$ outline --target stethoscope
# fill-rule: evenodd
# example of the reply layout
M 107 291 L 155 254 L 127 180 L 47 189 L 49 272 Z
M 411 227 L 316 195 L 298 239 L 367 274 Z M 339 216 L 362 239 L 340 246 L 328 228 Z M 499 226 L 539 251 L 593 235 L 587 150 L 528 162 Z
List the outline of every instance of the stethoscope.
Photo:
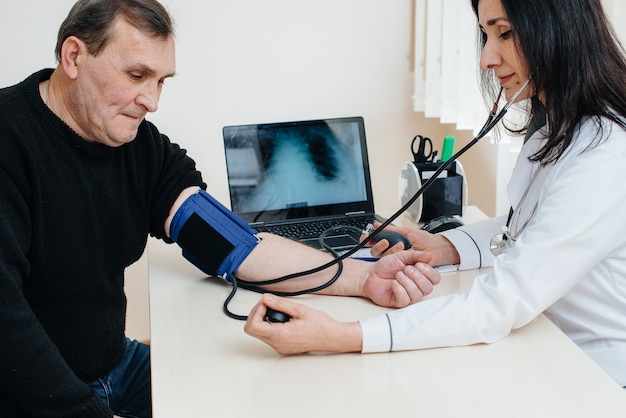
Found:
M 516 208 L 510 211 L 506 224 L 502 227 L 501 232 L 493 237 L 490 242 L 490 249 L 493 255 L 496 256 L 503 254 L 513 247 L 515 242 L 527 226 L 535 214 L 538 206 L 538 200 L 533 206 L 522 225 L 518 227 L 520 213 L 525 203 L 529 193 L 542 167 L 541 164 L 535 171 L 520 200 Z M 513 232 L 513 225 L 515 225 L 515 232 Z
M 232 286 L 231 292 L 223 304 L 223 310 L 226 315 L 234 319 L 247 320 L 247 316 L 237 315 L 229 311 L 228 306 L 239 287 L 261 293 L 268 292 L 263 286 L 275 284 L 292 279 L 316 273 L 337 265 L 337 271 L 331 279 L 322 285 L 309 289 L 293 292 L 270 292 L 282 296 L 295 296 L 320 291 L 332 285 L 339 277 L 343 268 L 343 260 L 351 256 L 361 249 L 382 230 L 393 222 L 402 214 L 434 183 L 441 173 L 473 146 L 496 126 L 530 83 L 532 77 L 532 73 L 519 89 L 503 107 L 498 113 L 498 107 L 504 88 L 501 88 L 487 119 L 477 135 L 468 143 L 441 165 L 433 174 L 415 193 L 406 203 L 376 229 L 369 232 L 369 239 L 362 241 L 350 250 L 339 255 L 323 242 L 327 231 L 320 237 L 320 244 L 332 254 L 335 258 L 327 263 L 311 269 L 286 275 L 275 279 L 255 282 L 244 281 L 237 278 L 234 274 L 229 276 Z M 350 226 L 342 226 L 333 228 L 356 229 Z

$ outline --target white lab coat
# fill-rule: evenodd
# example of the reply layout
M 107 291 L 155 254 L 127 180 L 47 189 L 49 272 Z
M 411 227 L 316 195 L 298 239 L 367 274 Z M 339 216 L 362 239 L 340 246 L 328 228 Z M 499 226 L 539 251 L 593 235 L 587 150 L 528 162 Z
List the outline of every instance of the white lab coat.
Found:
M 604 120 L 602 141 L 595 147 L 588 149 L 597 127 L 590 121 L 584 123 L 569 149 L 555 164 L 542 167 L 523 203 L 519 201 L 539 164 L 529 162 L 527 158 L 543 145 L 542 130 L 534 134 L 522 148 L 507 190 L 513 207 L 520 207 L 519 224 L 523 224 L 534 204 L 538 203 L 536 212 L 511 249 L 500 257 L 493 257 L 489 247 L 491 239 L 506 222 L 506 217 L 496 218 L 444 232 L 461 254 L 460 270 L 493 265 L 490 273 L 479 276 L 468 292 L 426 300 L 388 314 L 360 320 L 363 333 L 363 352 L 404 350 L 494 342 L 508 335 L 512 329 L 522 327 L 543 312 L 565 333 L 623 387 L 626 382 L 626 132 L 614 123 Z

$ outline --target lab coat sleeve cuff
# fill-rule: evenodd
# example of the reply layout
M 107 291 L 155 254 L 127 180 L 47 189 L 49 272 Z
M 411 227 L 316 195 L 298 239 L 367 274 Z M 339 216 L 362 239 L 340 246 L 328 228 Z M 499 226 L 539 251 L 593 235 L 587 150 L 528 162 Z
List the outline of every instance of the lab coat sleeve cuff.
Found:
M 366 318 L 359 320 L 362 331 L 362 353 L 383 352 L 388 352 L 392 350 L 392 338 L 390 320 L 386 314 Z
M 501 216 L 465 225 L 458 228 L 445 231 L 440 234 L 447 238 L 455 247 L 460 256 L 460 262 L 459 269 L 464 270 L 492 266 L 495 258 L 492 253 L 490 247 L 490 242 L 494 235 L 500 232 L 502 227 L 506 222 L 506 216 Z
M 480 268 L 484 266 L 482 254 L 479 245 L 469 233 L 460 228 L 452 229 L 439 233 L 446 238 L 453 244 L 460 256 L 459 270 L 466 270 Z

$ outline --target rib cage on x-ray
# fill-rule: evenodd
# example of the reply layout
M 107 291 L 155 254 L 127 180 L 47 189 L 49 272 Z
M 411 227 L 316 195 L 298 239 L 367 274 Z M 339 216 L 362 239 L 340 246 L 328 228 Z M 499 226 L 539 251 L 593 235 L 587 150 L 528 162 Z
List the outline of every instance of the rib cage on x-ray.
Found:
M 259 184 L 245 202 L 242 202 L 241 211 L 248 212 L 263 207 L 268 210 L 338 203 L 346 200 L 363 200 L 365 195 L 363 178 L 357 175 L 360 171 L 360 150 L 354 150 L 354 144 L 343 144 L 330 129 L 317 128 L 313 130 L 292 129 L 275 132 L 261 132 L 259 140 L 261 154 L 261 166 L 262 170 L 259 174 Z
M 239 175 L 241 184 L 231 195 L 233 209 L 237 212 L 251 212 L 333 204 L 340 202 L 366 200 L 365 181 L 362 171 L 361 152 L 358 132 L 349 132 L 359 127 L 345 125 L 330 127 L 325 123 L 312 126 L 277 127 L 271 126 L 265 127 L 261 126 L 245 135 L 238 133 L 243 138 L 235 149 L 229 152 L 246 154 L 243 158 L 250 162 L 250 154 L 254 154 L 256 158 L 255 164 L 248 164 L 236 173 L 231 162 L 229 173 L 231 183 Z

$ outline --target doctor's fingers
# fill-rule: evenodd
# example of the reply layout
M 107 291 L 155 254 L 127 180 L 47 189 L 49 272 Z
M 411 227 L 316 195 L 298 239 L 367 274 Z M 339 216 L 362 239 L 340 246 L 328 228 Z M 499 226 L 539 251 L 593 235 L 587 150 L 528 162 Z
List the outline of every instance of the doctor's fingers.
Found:
M 370 253 L 375 257 L 382 257 L 386 255 L 391 254 L 405 250 L 404 244 L 401 242 L 395 244 L 394 246 L 390 247 L 390 243 L 385 239 L 383 239 L 370 248 Z

